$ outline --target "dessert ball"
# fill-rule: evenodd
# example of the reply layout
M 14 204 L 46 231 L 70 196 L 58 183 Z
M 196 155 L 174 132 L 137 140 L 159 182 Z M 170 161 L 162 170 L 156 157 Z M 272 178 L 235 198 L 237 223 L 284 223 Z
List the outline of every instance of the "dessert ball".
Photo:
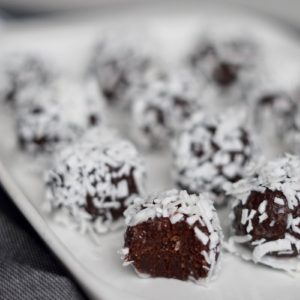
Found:
M 200 88 L 191 73 L 185 70 L 161 71 L 156 70 L 152 72 L 149 72 L 140 85 L 133 88 L 132 95 L 133 102 L 132 107 L 132 120 L 133 132 L 137 141 L 144 146 L 150 148 L 157 148 L 167 144 L 169 140 L 182 126 L 182 125 L 190 116 L 194 112 L 201 109 L 199 97 L 199 92 Z
M 125 211 L 126 222 L 127 226 L 124 239 L 124 247 L 121 253 L 124 260 L 124 265 L 132 264 L 139 275 L 146 277 L 159 277 L 174 278 L 182 280 L 191 280 L 197 283 L 211 279 L 219 270 L 218 265 L 221 253 L 222 233 L 217 215 L 211 200 L 205 194 L 197 195 L 190 195 L 185 191 L 170 190 L 159 194 L 148 197 L 146 200 L 136 199 L 134 203 Z
M 296 155 L 300 155 L 300 115 L 299 104 L 297 104 L 297 106 L 293 114 L 290 118 L 292 118 L 288 120 L 292 122 L 291 123 L 287 123 L 291 126 L 288 128 L 284 127 L 285 131 L 282 132 L 282 138 L 284 142 L 284 149 Z
M 65 219 L 65 224 L 69 224 L 85 232 L 90 232 L 103 233 L 111 230 L 116 229 L 122 225 L 123 217 L 123 212 L 130 202 L 133 197 L 144 193 L 145 172 L 143 163 L 134 146 L 130 143 L 124 140 L 114 140 L 101 143 L 91 142 L 82 142 L 63 149 L 55 158 L 52 167 L 46 174 L 47 200 L 54 215 L 59 216 L 60 221 Z
M 102 37 L 95 46 L 90 64 L 89 71 L 93 75 L 95 76 L 108 103 L 113 104 L 119 104 L 122 108 L 127 106 L 124 96 L 128 87 L 140 78 L 152 63 L 153 58 L 149 50 L 136 34 L 126 34 L 126 36 L 119 34 L 107 34 Z
M 278 137 L 282 137 L 288 129 L 292 126 L 297 110 L 297 104 L 293 96 L 292 90 L 277 83 L 273 80 L 266 82 L 262 82 L 255 87 L 249 97 L 248 101 L 251 108 L 252 106 L 252 114 L 253 116 L 252 121 L 255 127 L 258 132 L 265 132 L 267 131 Z
M 51 153 L 59 147 L 74 141 L 82 135 L 87 129 L 100 125 L 103 121 L 103 107 L 96 83 L 91 81 L 83 83 L 70 80 L 60 80 L 46 87 L 40 87 L 32 86 L 25 89 L 18 96 L 18 103 L 16 111 L 17 127 L 17 134 L 20 146 L 24 150 L 32 154 L 47 153 Z
M 40 57 L 36 55 L 16 53 L 5 56 L 0 59 L 1 63 L 0 74 L 0 101 L 8 103 L 12 105 L 15 103 L 18 93 L 24 88 L 29 85 L 43 86 L 50 82 L 53 78 L 54 75 L 52 70 L 48 64 Z
M 209 35 L 206 35 L 201 37 L 190 55 L 188 59 L 189 63 L 198 74 L 204 75 L 211 86 L 220 97 L 220 101 L 229 100 L 233 102 L 243 100 L 248 91 L 253 85 L 256 79 L 257 65 L 260 60 L 260 48 L 254 39 L 249 38 L 244 35 L 232 33 L 228 34 L 213 32 Z
M 185 129 L 175 139 L 172 146 L 173 150 L 173 170 L 175 181 L 178 187 L 185 189 L 192 193 L 208 192 L 216 205 L 224 204 L 226 200 L 225 193 L 227 186 L 237 181 L 242 178 L 247 165 L 252 161 L 255 151 L 252 134 L 242 124 L 242 118 L 239 117 L 239 111 L 232 111 L 217 115 L 209 115 L 204 112 L 195 114 L 186 125 Z
M 266 162 L 264 164 L 256 166 L 253 174 L 233 185 L 229 193 L 233 200 L 232 213 L 231 217 L 234 240 L 249 248 L 252 252 L 252 257 L 255 262 L 262 262 L 267 256 L 286 257 L 292 257 L 299 256 L 300 250 L 300 194 L 299 190 L 300 178 L 300 162 L 299 158 L 287 154 L 285 157 Z

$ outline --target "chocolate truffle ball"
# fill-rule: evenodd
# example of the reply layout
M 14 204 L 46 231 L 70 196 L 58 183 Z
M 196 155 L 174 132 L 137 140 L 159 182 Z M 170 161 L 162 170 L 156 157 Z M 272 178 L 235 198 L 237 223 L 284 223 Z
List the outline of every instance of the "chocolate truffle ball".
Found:
M 297 107 L 295 109 L 294 113 L 290 117 L 289 121 L 291 121 L 290 127 L 288 129 L 286 126 L 284 127 L 285 131 L 279 131 L 282 132 L 282 139 L 284 142 L 284 146 L 287 151 L 292 153 L 298 155 L 300 154 L 300 114 L 299 103 L 297 103 Z
M 29 85 L 43 86 L 50 82 L 54 78 L 54 73 L 50 66 L 40 57 L 36 55 L 16 53 L 1 57 L 0 80 L 0 101 L 8 103 L 12 105 L 15 103 L 18 93 L 24 88 Z
M 122 107 L 127 107 L 126 99 L 124 99 L 124 96 L 128 87 L 140 78 L 152 63 L 153 58 L 149 50 L 136 34 L 126 34 L 126 36 L 115 33 L 113 34 L 106 34 L 99 40 L 94 49 L 89 68 L 89 72 L 98 80 L 100 87 L 108 103 L 113 104 L 117 104 Z
M 233 237 L 236 243 L 240 243 L 251 250 L 254 262 L 262 262 L 266 256 L 287 257 L 292 257 L 299 256 L 300 250 L 300 192 L 299 188 L 300 184 L 300 162 L 299 158 L 287 154 L 285 157 L 277 159 L 257 165 L 253 173 L 248 177 L 240 181 L 233 185 L 229 193 L 233 200 L 232 213 L 231 217 L 232 221 Z
M 266 82 L 262 82 L 255 87 L 249 97 L 248 101 L 251 108 L 252 106 L 252 114 L 253 116 L 252 121 L 255 127 L 258 132 L 266 132 L 270 133 L 276 137 L 282 137 L 292 125 L 297 111 L 297 104 L 293 96 L 292 90 L 277 83 L 273 80 Z
M 199 99 L 199 87 L 191 73 L 185 70 L 162 71 L 154 70 L 147 75 L 139 86 L 135 88 L 131 98 L 134 99 L 132 106 L 132 120 L 133 132 L 137 141 L 144 146 L 150 148 L 158 148 L 164 145 L 168 144 L 169 139 L 180 129 L 182 125 L 190 116 L 194 112 L 201 109 L 201 105 Z
M 77 139 L 87 130 L 101 124 L 103 120 L 103 107 L 96 83 L 91 81 L 83 83 L 70 80 L 60 80 L 44 88 L 40 87 L 30 87 L 23 90 L 19 95 L 16 115 L 17 123 L 17 135 L 21 148 L 30 153 L 36 154 L 51 153 L 59 147 L 69 143 Z
M 242 101 L 248 91 L 253 85 L 256 79 L 257 65 L 260 60 L 260 48 L 254 39 L 244 37 L 240 34 L 222 34 L 213 32 L 209 35 L 205 35 L 200 38 L 188 59 L 190 66 L 199 74 L 204 75 L 211 86 L 220 97 L 220 101 L 224 100 L 237 101 Z
M 127 228 L 125 234 L 125 238 L 124 247 L 121 252 L 124 260 L 124 265 L 132 264 L 138 274 L 144 277 L 159 277 L 174 278 L 182 280 L 191 280 L 197 283 L 211 279 L 219 270 L 218 265 L 221 253 L 222 233 L 219 223 L 218 217 L 211 201 L 204 195 L 190 195 L 185 191 L 170 190 L 159 194 L 148 197 L 146 200 L 136 199 L 134 204 L 129 207 L 125 212 Z
M 132 197 L 139 195 L 144 193 L 144 188 L 145 174 L 144 165 L 134 146 L 130 143 L 124 140 L 113 140 L 111 141 L 102 143 L 88 142 L 89 143 L 81 142 L 73 146 L 64 149 L 55 157 L 52 168 L 46 174 L 47 200 L 54 215 L 59 217 L 60 221 L 65 219 L 65 224 L 70 224 L 77 229 L 87 232 L 105 233 L 110 230 L 116 229 L 122 225 L 123 221 L 123 212 L 130 202 Z
M 210 194 L 216 205 L 220 205 L 225 203 L 225 193 L 227 186 L 243 177 L 244 170 L 254 157 L 255 148 L 253 144 L 253 138 L 251 134 L 242 124 L 242 118 L 239 118 L 239 111 L 231 111 L 218 115 L 209 115 L 204 112 L 193 115 L 183 131 L 178 136 L 174 141 L 172 146 L 173 150 L 173 167 L 174 178 L 178 187 L 188 190 L 191 193 L 198 193 L 206 191 Z

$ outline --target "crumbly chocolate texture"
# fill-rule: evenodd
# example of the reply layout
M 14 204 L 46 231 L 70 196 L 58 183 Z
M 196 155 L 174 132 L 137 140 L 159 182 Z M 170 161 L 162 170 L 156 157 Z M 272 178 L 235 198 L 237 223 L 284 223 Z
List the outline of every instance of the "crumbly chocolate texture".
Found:
M 188 195 L 186 191 L 171 190 L 160 194 L 156 196 L 151 196 L 145 201 L 136 199 L 136 202 L 125 211 L 126 222 L 128 226 L 124 238 L 124 248 L 122 252 L 125 264 L 133 264 L 137 273 L 143 276 L 174 278 L 182 280 L 190 280 L 200 283 L 204 280 L 209 280 L 217 273 L 220 256 L 220 250 L 222 239 L 222 234 L 217 215 L 211 201 L 205 196 Z
M 200 90 L 201 84 L 197 82 L 191 73 L 186 70 L 171 70 L 167 71 L 163 70 L 152 69 L 140 82 L 127 92 L 132 100 L 132 114 L 133 120 L 132 125 L 136 140 L 145 147 L 154 148 L 158 148 L 168 143 L 170 137 L 174 136 L 181 128 L 183 123 L 196 111 L 201 110 L 202 106 L 200 102 Z
M 101 125 L 103 122 L 104 109 L 102 101 L 95 83 L 91 81 L 83 83 L 68 81 L 70 80 L 59 80 L 46 87 L 40 87 L 32 86 L 25 89 L 19 93 L 17 109 L 17 131 L 20 147 L 30 153 L 51 153 L 59 147 L 71 142 L 83 135 L 89 129 Z
M 46 173 L 47 199 L 53 212 L 58 214 L 66 212 L 65 217 L 69 219 L 78 228 L 82 230 L 90 230 L 101 233 L 117 228 L 123 222 L 118 222 L 123 220 L 123 212 L 134 195 L 144 194 L 144 188 L 145 172 L 143 163 L 136 150 L 133 145 L 126 141 L 120 140 L 116 140 L 97 145 L 94 143 L 82 143 L 69 148 L 64 149 L 58 156 L 52 168 Z
M 226 201 L 225 193 L 228 186 L 242 178 L 246 167 L 253 159 L 256 151 L 253 142 L 252 134 L 242 125 L 242 119 L 238 118 L 239 112 L 231 111 L 218 115 L 210 115 L 203 112 L 193 115 L 183 131 L 174 141 L 172 147 L 174 160 L 173 167 L 174 179 L 179 188 L 186 189 L 191 193 L 209 192 L 214 200 L 216 205 L 223 205 Z
M 108 103 L 114 105 L 118 104 L 122 107 L 128 108 L 126 93 L 128 88 L 137 81 L 146 71 L 153 62 L 153 58 L 148 48 L 143 46 L 138 37 L 130 34 L 125 37 L 117 34 L 106 34 L 99 40 L 94 48 L 89 68 L 89 72 L 98 80 L 101 89 Z
M 30 85 L 42 86 L 46 85 L 52 81 L 54 77 L 54 72 L 47 62 L 37 55 L 16 53 L 1 58 L 0 85 L 0 100 L 9 104 L 14 105 L 17 100 L 19 92 L 23 89 Z
M 246 38 L 238 34 L 232 34 L 228 36 L 225 33 L 222 37 L 218 34 L 213 33 L 210 35 L 201 36 L 194 49 L 188 58 L 188 62 L 200 77 L 204 76 L 207 80 L 209 85 L 219 93 L 220 101 L 225 98 L 231 101 L 242 101 L 256 82 L 258 70 L 257 66 L 260 61 L 261 52 L 256 42 L 250 38 Z
M 254 168 L 251 176 L 233 185 L 229 193 L 234 201 L 231 215 L 234 238 L 252 251 L 254 261 L 259 262 L 263 260 L 265 256 L 288 257 L 300 256 L 300 200 L 300 160 L 296 157 L 288 155 L 282 158 L 262 164 Z

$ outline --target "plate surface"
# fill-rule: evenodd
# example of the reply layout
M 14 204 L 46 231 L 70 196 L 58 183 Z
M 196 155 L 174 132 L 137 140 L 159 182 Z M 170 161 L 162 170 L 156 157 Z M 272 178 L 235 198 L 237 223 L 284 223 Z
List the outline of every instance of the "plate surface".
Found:
M 123 268 L 117 251 L 122 247 L 122 231 L 111 233 L 99 238 L 97 245 L 88 237 L 55 224 L 43 210 L 44 191 L 41 173 L 42 169 L 33 159 L 21 153 L 16 146 L 13 119 L 13 115 L 1 107 L 0 114 L 0 134 L 1 138 L 0 153 L 0 175 L 1 181 L 19 208 L 49 246 L 63 262 L 90 296 L 95 299 L 126 300 L 149 299 L 211 299 L 240 300 L 281 299 L 290 300 L 299 299 L 300 289 L 299 276 L 295 279 L 284 273 L 243 261 L 232 255 L 224 253 L 222 270 L 217 279 L 208 287 L 197 286 L 191 283 L 165 279 L 139 279 L 131 268 Z M 107 27 L 116 26 L 135 28 L 144 27 L 163 44 L 162 53 L 171 60 L 178 59 L 189 45 L 190 38 L 209 20 L 222 25 L 231 21 L 233 12 L 192 5 L 181 4 L 174 8 L 167 5 L 139 7 L 135 9 L 89 15 L 77 20 L 72 19 L 68 21 L 60 19 L 53 21 L 10 26 L 1 36 L 1 51 L 14 50 L 24 50 L 41 51 L 53 57 L 68 73 L 79 74 L 83 70 L 90 46 L 99 32 Z M 299 55 L 300 45 L 287 33 L 252 17 L 248 17 L 241 12 L 236 16 L 235 25 L 240 22 L 256 31 L 270 47 L 273 52 L 290 52 L 294 55 Z M 174 187 L 169 173 L 171 161 L 167 152 L 152 154 L 145 154 L 149 176 L 148 189 L 151 192 Z M 118 113 L 110 113 L 110 122 L 121 130 L 126 119 Z M 226 222 L 227 214 L 221 211 L 221 219 Z

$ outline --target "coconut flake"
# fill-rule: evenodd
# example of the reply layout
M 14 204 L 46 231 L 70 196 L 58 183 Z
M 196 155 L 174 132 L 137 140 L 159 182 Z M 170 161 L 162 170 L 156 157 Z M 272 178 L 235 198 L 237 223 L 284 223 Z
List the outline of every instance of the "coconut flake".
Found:
M 214 199 L 215 203 L 220 205 L 226 201 L 225 193 L 228 186 L 238 177 L 243 177 L 247 166 L 252 161 L 255 151 L 252 139 L 252 133 L 247 130 L 243 125 L 244 115 L 234 110 L 220 114 L 214 115 L 203 112 L 196 112 L 185 125 L 182 131 L 174 140 L 172 144 L 172 150 L 174 159 L 173 170 L 174 181 L 180 186 L 194 192 L 209 192 Z
M 171 190 L 150 196 L 144 200 L 140 199 L 135 201 L 124 212 L 126 225 L 131 227 L 156 218 L 169 218 L 171 223 L 182 222 L 186 222 L 194 231 L 196 237 L 204 246 L 208 245 L 208 251 L 201 253 L 205 259 L 210 264 L 208 278 L 210 278 L 214 275 L 218 265 L 218 255 L 222 241 L 222 232 L 217 215 L 212 203 L 207 194 L 193 195 L 188 194 L 186 191 Z M 202 229 L 206 228 L 207 232 Z M 193 276 L 191 275 L 191 281 Z
M 251 233 L 253 229 L 253 224 L 251 221 L 249 209 L 242 208 L 241 214 L 241 225 L 249 224 L 246 228 L 245 240 L 249 247 L 248 251 L 253 255 L 244 255 L 245 249 L 237 245 L 245 243 L 241 235 L 235 236 L 233 227 L 233 235 L 229 238 L 228 249 L 233 252 L 241 251 L 243 256 L 247 257 L 255 262 L 267 264 L 273 267 L 292 271 L 299 268 L 291 267 L 290 262 L 298 258 L 278 258 L 268 255 L 273 253 L 284 254 L 290 254 L 296 251 L 300 254 L 300 241 L 297 237 L 300 233 L 300 217 L 296 216 L 300 205 L 300 191 L 299 187 L 300 177 L 300 159 L 294 156 L 288 154 L 281 158 L 269 162 L 263 161 L 256 165 L 246 178 L 231 186 L 228 195 L 233 198 L 232 211 L 239 205 L 243 207 L 247 206 L 247 202 L 251 192 L 256 191 L 263 193 L 268 189 L 275 192 L 281 192 L 285 198 L 275 197 L 273 203 L 268 203 L 267 199 L 262 201 L 258 208 L 258 220 L 260 224 L 268 220 L 267 209 L 268 205 L 279 205 L 279 210 L 288 210 L 286 232 L 283 238 L 276 240 L 268 240 L 266 237 L 259 240 L 253 240 Z M 275 225 L 275 220 L 270 220 L 269 225 L 271 231 Z M 233 212 L 230 219 L 234 218 Z
M 132 176 L 133 170 L 136 171 L 134 181 L 137 188 L 137 194 L 144 190 L 145 171 L 143 162 L 134 146 L 130 143 L 124 140 L 117 140 L 107 141 L 100 143 L 91 142 L 89 137 L 81 140 L 77 143 L 58 152 L 54 159 L 51 169 L 45 173 L 46 187 L 46 197 L 53 214 L 65 214 L 77 228 L 84 232 L 92 230 L 98 233 L 103 233 L 120 227 L 123 218 L 114 221 L 111 210 L 121 208 L 121 204 L 125 206 L 130 204 L 133 200 L 132 195 L 127 182 L 124 178 L 128 178 Z M 97 214 L 91 215 L 86 209 L 87 203 L 89 198 Z

